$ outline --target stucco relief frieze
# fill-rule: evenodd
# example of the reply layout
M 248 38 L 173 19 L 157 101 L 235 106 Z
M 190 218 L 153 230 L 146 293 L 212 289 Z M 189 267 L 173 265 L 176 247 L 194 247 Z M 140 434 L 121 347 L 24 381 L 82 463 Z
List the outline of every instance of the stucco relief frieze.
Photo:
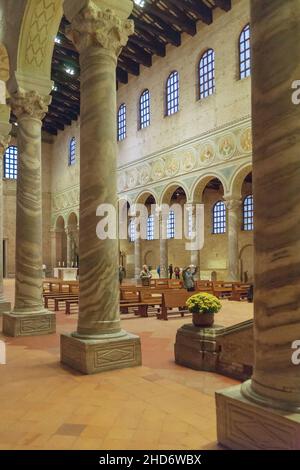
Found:
M 178 148 L 171 149 L 164 154 L 155 155 L 142 163 L 138 162 L 119 168 L 118 173 L 118 191 L 123 192 L 144 186 L 144 185 L 179 176 L 183 176 L 191 172 L 207 168 L 208 167 L 221 164 L 247 155 L 251 156 L 252 148 L 252 134 L 249 119 L 247 121 L 225 129 L 205 136 Z

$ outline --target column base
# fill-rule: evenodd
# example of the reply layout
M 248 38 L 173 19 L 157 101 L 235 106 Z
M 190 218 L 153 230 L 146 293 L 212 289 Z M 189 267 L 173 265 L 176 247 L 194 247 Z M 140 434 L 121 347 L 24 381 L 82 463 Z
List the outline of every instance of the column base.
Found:
M 3 313 L 3 334 L 7 336 L 13 337 L 24 336 L 35 336 L 52 334 L 56 332 L 56 315 L 46 310 L 44 311 L 46 312 L 29 314 L 25 314 Z
M 103 335 L 103 339 L 83 339 L 67 334 L 61 335 L 61 362 L 66 365 L 84 374 L 93 374 L 109 370 L 140 366 L 142 362 L 141 355 L 141 346 L 139 337 L 130 333 L 124 332 L 123 336 L 114 338 L 109 335 Z
M 11 303 L 9 302 L 4 301 L 0 301 L 0 315 L 4 313 L 9 313 L 11 310 Z
M 282 410 L 262 406 L 247 399 L 242 393 L 240 385 L 216 392 L 217 420 L 217 431 L 219 444 L 234 450 L 300 450 L 300 413 L 292 413 Z

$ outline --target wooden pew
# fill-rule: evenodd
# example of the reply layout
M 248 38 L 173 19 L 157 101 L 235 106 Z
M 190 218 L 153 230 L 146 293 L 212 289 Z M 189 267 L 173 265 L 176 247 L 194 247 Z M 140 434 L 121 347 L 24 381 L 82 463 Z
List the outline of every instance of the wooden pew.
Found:
M 178 279 L 169 279 L 168 282 L 168 287 L 172 289 L 172 288 L 175 289 L 181 289 L 183 286 L 183 281 Z
M 174 289 L 163 292 L 162 296 L 162 300 L 161 313 L 157 315 L 157 319 L 167 320 L 170 313 L 175 314 L 173 313 L 179 314 L 183 317 L 185 313 L 188 313 L 188 308 L 186 307 L 186 303 L 187 299 L 198 292 L 189 292 L 184 289 L 177 290 Z M 169 311 L 175 308 L 181 308 L 184 309 L 177 312 L 171 312 Z
M 250 284 L 240 283 L 234 283 L 233 285 L 233 289 L 230 297 L 229 298 L 230 301 L 237 301 L 246 300 L 248 295 L 249 287 L 250 289 Z
M 215 296 L 219 298 L 223 298 L 230 297 L 232 292 L 233 287 L 233 283 L 231 282 L 218 281 L 214 281 L 213 284 L 213 292 Z

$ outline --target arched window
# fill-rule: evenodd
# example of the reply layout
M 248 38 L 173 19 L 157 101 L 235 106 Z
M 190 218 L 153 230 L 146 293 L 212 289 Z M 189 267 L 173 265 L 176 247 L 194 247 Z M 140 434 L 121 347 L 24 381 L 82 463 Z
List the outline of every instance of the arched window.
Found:
M 177 71 L 173 71 L 169 76 L 167 81 L 166 88 L 166 115 L 169 116 L 178 112 L 179 110 L 179 75 Z
M 254 227 L 253 218 L 253 195 L 249 195 L 245 197 L 243 204 L 243 229 L 246 231 L 252 231 Z
M 140 129 L 147 128 L 150 124 L 150 93 L 148 89 L 145 89 L 140 98 Z
M 202 56 L 199 63 L 199 94 L 200 100 L 207 97 L 215 92 L 215 57 L 213 49 L 208 49 Z
M 250 24 L 247 24 L 243 29 L 240 35 L 239 40 L 239 50 L 240 72 L 240 79 L 243 79 L 251 75 L 251 61 L 250 38 Z
M 224 202 L 223 201 L 219 201 L 214 205 L 213 210 L 213 234 L 221 234 L 226 233 L 226 207 Z
M 123 102 L 123 104 L 121 104 L 118 111 L 117 130 L 117 137 L 118 141 L 121 141 L 125 139 L 126 137 L 126 106 Z
M 167 224 L 167 238 L 170 239 L 174 239 L 175 237 L 175 214 L 174 210 L 170 210 L 168 217 Z
M 130 242 L 135 242 L 136 238 L 136 234 L 135 221 L 134 219 L 131 219 L 129 226 L 129 234 Z
M 69 166 L 74 165 L 76 162 L 76 141 L 75 137 L 72 137 L 69 144 Z
M 147 241 L 154 240 L 154 215 L 150 215 L 147 220 Z
M 18 163 L 18 150 L 17 146 L 9 146 L 6 151 L 4 157 L 4 178 L 9 179 L 17 179 Z

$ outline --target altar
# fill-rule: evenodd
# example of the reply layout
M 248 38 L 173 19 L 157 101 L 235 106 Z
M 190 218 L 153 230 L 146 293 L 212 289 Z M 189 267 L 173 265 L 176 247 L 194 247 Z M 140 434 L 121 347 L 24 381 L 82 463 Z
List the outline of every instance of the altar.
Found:
M 78 268 L 58 267 L 59 268 L 54 268 L 54 277 L 62 280 L 69 281 L 77 280 L 77 274 Z

